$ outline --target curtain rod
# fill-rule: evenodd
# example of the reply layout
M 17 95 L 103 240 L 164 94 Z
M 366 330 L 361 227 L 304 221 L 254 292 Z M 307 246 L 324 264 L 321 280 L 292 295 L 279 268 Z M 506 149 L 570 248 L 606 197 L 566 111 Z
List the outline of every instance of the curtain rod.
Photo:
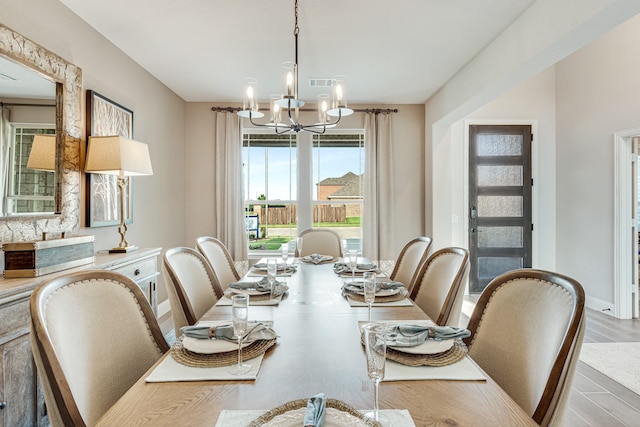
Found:
M 9 106 L 17 106 L 38 107 L 54 107 L 57 105 L 53 104 L 42 104 L 22 103 L 10 103 L 0 102 L 0 107 Z
M 359 112 L 379 114 L 387 114 L 398 113 L 399 109 L 381 109 L 377 108 L 375 109 L 354 109 L 353 112 Z M 215 112 L 237 112 L 243 109 L 240 107 L 212 107 L 211 110 Z M 312 109 L 299 109 L 299 111 L 306 112 L 315 112 L 318 110 Z

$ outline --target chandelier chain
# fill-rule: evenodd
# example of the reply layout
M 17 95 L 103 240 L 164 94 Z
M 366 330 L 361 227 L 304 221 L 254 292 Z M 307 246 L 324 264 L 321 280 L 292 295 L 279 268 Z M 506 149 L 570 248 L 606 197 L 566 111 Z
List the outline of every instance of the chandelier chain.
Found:
M 298 18 L 298 0 L 295 0 L 294 13 L 295 19 L 294 34 L 296 37 L 299 33 Z

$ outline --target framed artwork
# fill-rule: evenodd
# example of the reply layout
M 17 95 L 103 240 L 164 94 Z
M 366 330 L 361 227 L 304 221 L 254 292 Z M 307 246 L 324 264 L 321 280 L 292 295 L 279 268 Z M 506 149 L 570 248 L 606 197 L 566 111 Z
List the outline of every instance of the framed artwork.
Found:
M 117 179 L 116 175 L 96 174 L 86 173 L 86 227 L 114 226 L 120 224 L 120 206 Z M 133 111 L 122 106 L 92 90 L 88 90 L 86 103 L 87 113 L 87 144 L 89 136 L 110 136 L 117 135 L 133 139 Z M 128 179 L 126 190 L 124 196 L 126 218 L 124 222 L 130 225 L 133 221 L 132 190 L 131 180 Z

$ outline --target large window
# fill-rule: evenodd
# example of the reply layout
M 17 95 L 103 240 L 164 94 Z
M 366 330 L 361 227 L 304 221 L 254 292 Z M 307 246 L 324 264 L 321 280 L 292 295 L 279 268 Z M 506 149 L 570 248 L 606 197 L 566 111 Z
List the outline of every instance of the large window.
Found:
M 40 212 L 55 212 L 55 175 L 54 171 L 35 170 L 27 168 L 30 151 L 36 134 L 55 134 L 55 128 L 43 126 L 12 124 L 12 140 L 7 187 L 5 212 L 12 214 Z
M 250 251 L 276 251 L 281 245 L 294 239 L 297 233 L 299 223 L 302 227 L 328 227 L 338 232 L 353 248 L 360 249 L 361 235 L 360 223 L 362 206 L 362 177 L 364 161 L 364 137 L 362 131 L 342 131 L 319 135 L 306 133 L 278 135 L 246 131 L 243 135 L 243 171 L 244 175 L 246 224 Z

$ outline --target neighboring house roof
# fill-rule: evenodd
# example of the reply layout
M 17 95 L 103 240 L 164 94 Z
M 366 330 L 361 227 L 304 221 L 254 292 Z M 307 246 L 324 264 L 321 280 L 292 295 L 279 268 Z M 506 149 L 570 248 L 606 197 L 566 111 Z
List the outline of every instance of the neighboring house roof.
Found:
M 341 177 L 327 178 L 316 185 L 321 186 L 340 186 L 340 188 L 330 195 L 329 194 L 328 199 L 343 198 L 361 198 L 360 180 L 361 176 L 357 175 L 352 172 L 349 172 Z

